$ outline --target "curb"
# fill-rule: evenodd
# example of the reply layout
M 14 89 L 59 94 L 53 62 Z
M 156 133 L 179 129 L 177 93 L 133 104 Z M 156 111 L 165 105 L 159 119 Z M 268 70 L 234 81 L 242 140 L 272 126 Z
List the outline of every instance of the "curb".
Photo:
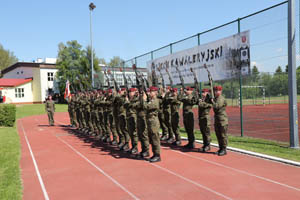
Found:
M 280 158 L 273 156 L 265 155 L 267 154 L 258 153 L 250 151 L 237 148 L 231 147 L 227 147 L 227 149 L 231 151 L 240 153 L 252 156 L 257 157 L 264 159 L 269 160 L 286 164 L 295 166 L 300 167 L 300 162 L 298 162 L 281 158 Z M 196 143 L 200 143 L 203 144 L 203 141 L 201 140 L 195 140 Z M 212 143 L 211 142 L 211 146 L 218 147 L 218 144 Z M 182 137 L 182 139 L 187 140 L 187 138 L 186 137 Z

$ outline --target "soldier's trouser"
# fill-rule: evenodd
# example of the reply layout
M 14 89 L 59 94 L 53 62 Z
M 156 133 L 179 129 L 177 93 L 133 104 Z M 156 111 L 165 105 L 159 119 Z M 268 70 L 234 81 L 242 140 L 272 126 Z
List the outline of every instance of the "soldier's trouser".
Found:
M 174 135 L 175 133 L 175 137 L 176 141 L 180 141 L 181 139 L 181 137 L 179 131 L 179 123 L 180 117 L 178 112 L 174 113 L 173 113 L 171 117 L 172 131 Z
M 54 111 L 47 111 L 49 125 L 54 125 Z
M 128 133 L 129 133 L 131 139 L 131 143 L 132 147 L 136 147 L 138 144 L 138 137 L 136 129 L 137 122 L 136 124 L 136 117 L 134 116 L 130 116 L 132 117 L 128 117 L 127 120 Z
M 165 121 L 163 112 L 159 112 L 158 115 L 160 126 L 160 127 L 162 130 L 162 136 L 168 135 L 167 134 L 167 128 L 165 124 Z
M 97 131 L 98 129 L 98 134 L 101 135 L 102 133 L 102 128 L 100 122 L 101 124 L 100 119 L 100 115 L 99 117 L 100 112 L 97 110 L 96 109 L 95 116 L 95 124 Z
M 115 140 L 117 140 L 117 136 L 118 136 L 116 132 L 116 126 L 114 120 L 113 114 L 112 113 L 108 113 L 108 118 L 110 129 L 111 134 L 112 132 L 113 140 L 117 141 Z
M 82 112 L 78 109 L 76 110 L 77 114 L 77 119 L 79 124 L 79 128 L 83 128 L 83 125 L 81 115 Z
M 96 110 L 92 111 L 91 112 L 91 123 L 94 131 L 98 130 L 97 129 L 97 127 L 96 122 L 97 124 L 96 119 L 97 121 L 96 114 Z
M 71 125 L 73 125 L 77 127 L 78 127 L 77 114 L 75 110 L 76 109 L 72 109 L 71 111 L 73 116 L 73 124 Z
M 166 111 L 163 112 L 165 125 L 167 130 L 167 134 L 169 138 L 173 138 L 174 136 L 172 132 L 171 121 L 171 116 L 170 112 Z
M 145 117 L 142 117 L 138 116 L 137 119 L 137 128 L 139 140 L 141 141 L 142 151 L 142 152 L 146 152 L 149 151 L 149 139 L 147 130 L 147 126 L 146 122 Z
M 119 118 L 119 127 L 122 137 L 120 137 L 120 139 L 122 138 L 122 140 L 118 141 L 124 143 L 129 143 L 130 138 L 129 135 L 128 130 L 126 124 L 126 119 L 125 115 L 120 115 Z
M 116 133 L 119 138 L 119 143 L 122 139 L 122 142 L 124 139 L 125 141 L 124 136 L 121 131 L 120 128 L 120 123 L 119 125 L 120 121 L 119 123 L 119 117 L 117 113 L 113 113 L 113 117 L 116 131 Z
M 187 113 L 183 113 L 183 120 L 185 129 L 187 133 L 188 137 L 189 144 L 194 143 L 195 139 L 194 132 L 194 117 L 193 112 L 189 112 Z
M 106 135 L 109 137 L 110 135 L 109 120 L 108 117 L 108 112 L 104 112 L 103 116 L 104 118 L 103 117 L 105 130 L 106 131 L 105 134 Z
M 68 110 L 70 122 L 70 125 L 74 125 L 74 117 L 71 109 L 69 108 Z
M 159 122 L 158 117 L 152 117 L 148 119 L 147 120 L 147 127 L 149 138 L 150 138 L 150 142 L 152 146 L 152 150 L 154 155 L 160 155 L 160 145 L 159 128 Z
M 214 126 L 218 142 L 220 150 L 221 149 L 226 149 L 228 142 L 227 129 L 228 131 L 228 123 L 227 125 L 215 124 Z
M 209 145 L 211 141 L 210 130 L 210 124 L 207 118 L 202 118 L 204 119 L 199 119 L 199 125 L 202 136 L 204 146 L 205 145 Z
M 79 111 L 81 112 L 81 119 L 83 127 L 83 128 L 87 128 L 87 126 L 85 118 L 85 114 L 84 110 Z
M 85 120 L 87 125 L 88 123 L 88 128 L 91 129 L 89 130 L 93 132 L 94 130 L 92 123 L 91 116 L 91 112 L 86 111 L 85 114 Z
M 99 112 L 99 118 L 101 129 L 101 135 L 105 135 L 107 132 L 106 127 L 104 123 L 104 113 L 103 112 Z

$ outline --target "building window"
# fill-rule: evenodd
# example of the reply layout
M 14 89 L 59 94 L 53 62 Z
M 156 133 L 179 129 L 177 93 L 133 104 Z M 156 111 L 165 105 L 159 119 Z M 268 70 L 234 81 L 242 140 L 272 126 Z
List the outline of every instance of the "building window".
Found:
M 46 73 L 48 74 L 48 81 L 53 81 L 54 79 L 54 74 L 55 73 L 51 72 Z
M 24 88 L 15 88 L 15 97 L 18 98 L 23 98 L 24 96 Z

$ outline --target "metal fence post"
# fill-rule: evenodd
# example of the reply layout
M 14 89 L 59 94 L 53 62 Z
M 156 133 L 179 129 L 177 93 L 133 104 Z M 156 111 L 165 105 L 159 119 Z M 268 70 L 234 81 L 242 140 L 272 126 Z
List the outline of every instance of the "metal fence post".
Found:
M 299 148 L 298 129 L 298 123 L 297 102 L 297 92 L 296 71 L 296 47 L 296 43 L 295 39 L 296 34 L 295 23 L 295 0 L 289 0 L 288 3 L 288 79 L 289 107 L 289 115 L 290 137 L 290 147 L 293 148 Z
M 240 92 L 239 90 L 240 94 L 240 119 L 241 133 L 241 137 L 243 137 L 243 102 L 242 97 L 243 99 L 242 92 L 242 74 L 240 69 L 239 83 L 240 85 Z M 238 25 L 238 33 L 240 33 L 240 18 L 237 19 Z
M 198 42 L 198 46 L 200 46 L 200 33 L 198 33 L 197 36 Z M 200 93 L 202 93 L 202 85 L 201 80 L 199 83 Z M 199 73 L 200 75 L 200 71 L 199 69 Z M 200 76 L 199 75 L 199 77 L 200 77 Z
M 170 44 L 170 54 L 172 54 L 173 53 L 172 44 L 171 42 Z

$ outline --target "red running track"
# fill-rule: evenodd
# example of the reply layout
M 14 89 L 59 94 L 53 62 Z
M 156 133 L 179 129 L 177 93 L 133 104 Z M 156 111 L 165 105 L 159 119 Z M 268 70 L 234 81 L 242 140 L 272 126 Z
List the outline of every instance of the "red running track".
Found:
M 152 164 L 144 160 L 135 159 L 124 153 L 119 152 L 116 148 L 99 143 L 92 138 L 76 135 L 73 130 L 65 126 L 69 121 L 66 113 L 55 114 L 56 126 L 48 128 L 46 115 L 28 117 L 18 120 L 17 124 L 22 146 L 21 169 L 23 185 L 23 200 L 46 199 L 64 200 L 101 199 L 114 199 L 118 200 L 131 199 L 203 199 L 207 200 L 214 199 L 300 199 L 300 168 L 237 153 L 229 152 L 227 156 L 219 157 L 212 153 L 203 154 L 196 151 L 187 152 L 180 148 L 171 148 L 165 145 L 162 146 L 162 162 Z

